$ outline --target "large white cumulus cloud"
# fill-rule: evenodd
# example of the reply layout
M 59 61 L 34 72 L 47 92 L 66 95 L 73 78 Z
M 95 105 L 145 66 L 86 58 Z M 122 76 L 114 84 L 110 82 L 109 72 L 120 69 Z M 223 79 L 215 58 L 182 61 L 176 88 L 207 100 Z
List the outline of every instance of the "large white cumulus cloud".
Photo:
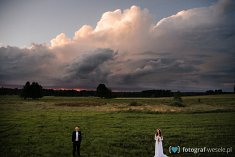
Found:
M 156 88 L 163 88 L 185 90 L 203 90 L 211 88 L 222 88 L 228 90 L 232 86 L 235 76 L 235 42 L 235 2 L 231 0 L 221 0 L 209 7 L 196 8 L 182 11 L 176 14 L 156 22 L 154 18 L 148 10 L 133 6 L 123 11 L 119 9 L 114 11 L 105 12 L 97 23 L 96 27 L 85 25 L 75 32 L 73 38 L 68 38 L 66 34 L 62 33 L 52 39 L 49 46 L 36 45 L 33 49 L 22 49 L 10 47 L 4 47 L 0 48 L 1 65 L 0 74 L 2 84 L 6 83 L 10 83 L 14 81 L 13 75 L 16 74 L 15 81 L 22 82 L 28 80 L 37 78 L 43 80 L 46 85 L 51 85 L 56 87 L 95 88 L 98 83 L 106 83 L 113 88 L 130 90 Z M 39 59 L 32 63 L 33 58 Z M 13 65 L 17 67 L 14 72 Z M 34 66 L 26 66 L 34 63 Z M 22 70 L 22 75 L 18 72 Z
M 97 27 L 93 28 L 89 25 L 85 25 L 75 32 L 73 39 L 68 39 L 64 33 L 59 34 L 58 36 L 51 40 L 51 48 L 65 47 L 68 46 L 76 51 L 83 50 L 101 48 L 110 48 L 121 51 L 130 51 L 127 53 L 131 53 L 135 51 L 144 51 L 146 50 L 144 45 L 146 45 L 149 39 L 151 33 L 151 29 L 154 24 L 153 19 L 147 9 L 142 10 L 136 6 L 132 6 L 131 8 L 123 11 L 119 9 L 112 12 L 110 11 L 103 14 L 101 18 L 97 23 Z

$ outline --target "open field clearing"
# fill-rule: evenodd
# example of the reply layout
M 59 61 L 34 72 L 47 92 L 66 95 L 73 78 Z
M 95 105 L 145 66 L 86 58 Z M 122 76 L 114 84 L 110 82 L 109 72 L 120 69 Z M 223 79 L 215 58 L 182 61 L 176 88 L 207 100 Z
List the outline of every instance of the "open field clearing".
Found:
M 172 98 L 135 98 L 103 99 L 91 97 L 90 98 L 68 97 L 47 97 L 37 100 L 24 100 L 16 96 L 1 96 L 0 103 L 0 139 L 1 143 L 0 152 L 0 157 L 56 157 L 62 157 L 71 156 L 72 152 L 71 133 L 76 125 L 80 125 L 83 133 L 83 139 L 81 147 L 81 156 L 87 156 L 110 157 L 150 157 L 154 156 L 154 134 L 156 128 L 161 128 L 164 138 L 163 144 L 165 154 L 170 155 L 168 150 L 169 146 L 202 147 L 231 147 L 235 148 L 235 126 L 234 122 L 235 114 L 235 95 L 230 95 L 203 96 L 189 97 L 183 97 L 184 107 L 169 106 Z M 211 156 L 218 157 L 225 156 L 228 154 L 214 153 L 180 153 L 182 154 L 172 155 L 177 157 L 182 156 Z M 233 156 L 234 152 L 227 155 Z M 130 105 L 135 101 L 135 105 Z

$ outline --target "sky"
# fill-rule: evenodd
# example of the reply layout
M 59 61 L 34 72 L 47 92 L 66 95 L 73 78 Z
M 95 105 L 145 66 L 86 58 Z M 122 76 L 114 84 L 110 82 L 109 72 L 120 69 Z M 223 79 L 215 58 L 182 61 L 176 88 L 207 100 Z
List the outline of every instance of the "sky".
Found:
M 235 2 L 231 0 L 150 0 L 122 0 L 118 1 L 110 0 L 40 0 L 0 0 L 0 86 L 7 87 L 20 87 L 27 81 L 36 81 L 48 88 L 94 89 L 102 82 L 114 90 L 123 91 L 136 91 L 150 89 L 165 89 L 187 91 L 204 91 L 210 89 L 221 89 L 232 92 L 235 78 Z

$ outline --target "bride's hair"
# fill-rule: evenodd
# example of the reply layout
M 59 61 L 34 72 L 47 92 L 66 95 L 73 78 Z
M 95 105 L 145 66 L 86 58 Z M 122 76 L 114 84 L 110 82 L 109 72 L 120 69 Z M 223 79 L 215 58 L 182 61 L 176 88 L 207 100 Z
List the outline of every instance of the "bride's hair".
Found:
M 159 136 L 161 137 L 162 136 L 161 131 L 160 129 L 157 129 L 156 132 L 156 136 L 160 135 Z M 159 130 L 159 134 L 158 135 L 158 130 Z

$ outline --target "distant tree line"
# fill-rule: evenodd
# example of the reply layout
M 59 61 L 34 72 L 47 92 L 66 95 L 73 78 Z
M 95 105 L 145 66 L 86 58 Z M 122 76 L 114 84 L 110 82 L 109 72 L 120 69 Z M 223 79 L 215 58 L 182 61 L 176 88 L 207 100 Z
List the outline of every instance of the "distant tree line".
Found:
M 74 97 L 81 97 L 96 96 L 96 91 L 91 91 L 83 90 L 79 91 L 75 90 L 61 90 L 47 89 L 43 89 L 43 95 L 46 96 L 59 96 Z
M 159 97 L 172 97 L 177 92 L 173 92 L 170 90 L 166 90 L 162 89 L 158 90 L 146 90 L 139 92 L 112 92 L 112 90 L 103 84 L 98 85 L 97 89 L 95 90 L 83 90 L 79 91 L 75 90 L 62 90 L 48 89 L 44 89 L 41 85 L 34 81 L 31 85 L 30 82 L 26 82 L 26 83 L 22 89 L 13 88 L 0 88 L 0 95 L 19 95 L 23 98 L 28 99 L 28 98 L 35 99 L 40 98 L 43 96 L 56 96 L 77 97 L 82 97 L 97 96 L 103 98 L 127 97 L 152 97 L 150 98 Z M 224 92 L 220 89 L 216 90 L 209 90 L 205 92 L 181 92 L 181 96 L 192 96 L 207 95 L 222 94 L 233 93 L 231 92 Z
M 223 93 L 222 89 L 217 89 L 219 90 L 210 90 L 206 91 L 207 96 L 208 95 L 212 95 L 223 94 Z
M 0 95 L 20 95 L 20 94 L 22 91 L 22 89 L 14 88 L 7 88 L 1 87 L 0 90 Z

